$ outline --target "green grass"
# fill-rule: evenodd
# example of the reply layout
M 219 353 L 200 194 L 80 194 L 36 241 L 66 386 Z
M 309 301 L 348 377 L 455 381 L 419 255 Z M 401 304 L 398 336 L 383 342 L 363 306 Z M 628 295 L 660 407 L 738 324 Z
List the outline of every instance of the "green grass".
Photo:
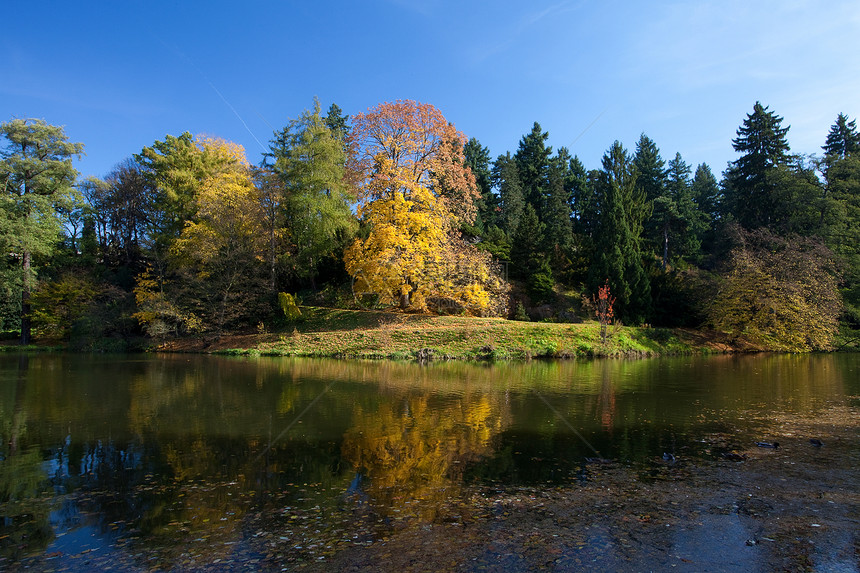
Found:
M 280 332 L 264 335 L 250 348 L 220 350 L 222 354 L 246 355 L 411 359 L 522 360 L 537 358 L 564 358 L 606 356 L 649 356 L 693 353 L 701 350 L 682 341 L 674 331 L 665 329 L 646 329 L 623 327 L 612 329 L 605 344 L 600 339 L 599 325 L 593 322 L 580 324 L 520 322 L 494 318 L 418 315 L 383 312 L 334 309 L 315 307 L 302 307 L 303 319 L 287 326 Z

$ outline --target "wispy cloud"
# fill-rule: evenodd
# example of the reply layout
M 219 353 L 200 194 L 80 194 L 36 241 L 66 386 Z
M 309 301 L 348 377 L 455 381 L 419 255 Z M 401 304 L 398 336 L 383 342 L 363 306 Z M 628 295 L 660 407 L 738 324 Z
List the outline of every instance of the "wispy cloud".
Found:
M 503 52 L 513 45 L 526 33 L 542 21 L 550 17 L 557 17 L 576 10 L 583 2 L 574 3 L 570 0 L 566 0 L 539 10 L 533 11 L 521 17 L 511 29 L 506 32 L 498 32 L 505 39 L 495 42 L 489 42 L 474 49 L 470 59 L 473 64 L 480 64 L 498 54 Z

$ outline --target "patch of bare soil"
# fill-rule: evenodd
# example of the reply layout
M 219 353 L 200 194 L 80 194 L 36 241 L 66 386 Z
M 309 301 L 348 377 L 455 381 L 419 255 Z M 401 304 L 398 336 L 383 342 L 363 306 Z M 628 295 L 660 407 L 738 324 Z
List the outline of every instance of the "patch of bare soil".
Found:
M 860 571 L 860 435 L 856 413 L 845 408 L 818 418 L 786 418 L 780 421 L 781 433 L 768 436 L 781 444 L 778 449 L 758 448 L 751 435 L 749 449 L 724 451 L 720 436 L 713 436 L 713 459 L 656 459 L 642 466 L 629 466 L 609 461 L 591 461 L 568 487 L 478 488 L 429 521 L 400 522 L 373 540 L 356 537 L 356 542 L 332 555 L 317 556 L 289 567 L 312 571 L 577 571 L 587 569 L 601 571 Z M 274 544 L 267 549 L 270 565 L 282 564 L 292 549 Z M 820 448 L 809 442 L 811 436 L 825 443 Z
M 229 333 L 218 336 L 194 337 L 181 338 L 167 341 L 154 348 L 158 351 L 169 352 L 204 353 L 234 349 L 251 349 L 264 342 L 271 342 L 277 340 L 277 336 L 269 334 L 249 333 Z
M 731 336 L 727 334 L 711 330 L 697 330 L 685 328 L 678 328 L 677 331 L 681 340 L 686 343 L 697 348 L 706 348 L 720 352 L 754 352 L 765 351 L 766 349 L 749 341 L 742 338 Z

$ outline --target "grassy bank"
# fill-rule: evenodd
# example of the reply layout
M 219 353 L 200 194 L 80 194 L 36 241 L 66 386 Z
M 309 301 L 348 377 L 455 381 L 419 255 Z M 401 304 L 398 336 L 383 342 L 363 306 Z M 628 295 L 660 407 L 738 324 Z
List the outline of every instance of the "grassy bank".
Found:
M 337 357 L 342 358 L 428 360 L 448 359 L 491 360 L 609 356 L 649 356 L 748 350 L 731 346 L 712 335 L 672 329 L 611 327 L 606 342 L 601 341 L 599 325 L 593 322 L 579 324 L 522 322 L 493 318 L 417 315 L 372 311 L 345 310 L 302 306 L 303 319 L 287 326 L 278 332 L 223 336 L 216 339 L 173 341 L 160 346 L 158 350 L 280 356 Z

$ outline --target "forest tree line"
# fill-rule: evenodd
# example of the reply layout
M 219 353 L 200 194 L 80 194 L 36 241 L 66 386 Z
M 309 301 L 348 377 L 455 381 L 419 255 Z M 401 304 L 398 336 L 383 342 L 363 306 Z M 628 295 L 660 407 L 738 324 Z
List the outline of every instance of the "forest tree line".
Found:
M 607 284 L 616 300 L 615 317 L 629 325 L 711 327 L 781 350 L 831 348 L 838 326 L 860 329 L 860 140 L 855 121 L 839 113 L 819 156 L 792 155 L 782 117 L 757 102 L 731 142 L 738 156 L 718 178 L 707 164 L 689 165 L 678 152 L 667 160 L 653 140 L 643 133 L 631 151 L 616 140 L 606 151 L 599 166 L 589 169 L 565 147 L 548 147 L 549 134 L 536 122 L 514 150 L 494 157 L 476 138 L 467 139 L 431 105 L 408 101 L 385 103 L 350 117 L 333 103 L 324 114 L 316 103 L 274 134 L 260 162 L 252 165 L 242 147 L 229 141 L 185 133 L 153 142 L 100 178 L 79 179 L 71 160 L 83 152 L 83 144 L 70 142 L 62 129 L 40 120 L 15 119 L 2 124 L 0 232 L 0 331 L 15 333 L 26 344 L 34 327 L 38 336 L 65 339 L 80 348 L 123 349 L 142 335 L 158 338 L 277 326 L 285 317 L 278 293 L 300 293 L 305 302 L 349 308 L 388 307 L 410 312 L 444 312 L 526 319 L 576 320 L 587 312 L 587 300 Z

